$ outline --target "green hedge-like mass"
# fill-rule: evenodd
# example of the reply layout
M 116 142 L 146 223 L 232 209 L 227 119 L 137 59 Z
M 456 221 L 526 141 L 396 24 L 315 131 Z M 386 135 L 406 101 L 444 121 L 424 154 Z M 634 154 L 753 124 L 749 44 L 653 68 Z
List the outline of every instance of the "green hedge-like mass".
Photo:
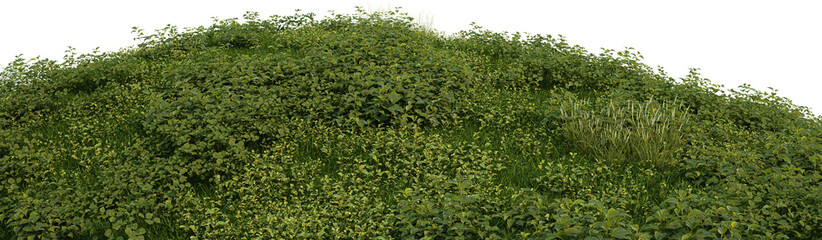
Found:
M 366 13 L 360 9 L 356 15 L 335 14 L 319 21 L 311 13 L 262 19 L 251 11 L 241 19 L 217 20 L 211 25 L 181 31 L 171 25 L 150 35 L 134 29 L 142 44 L 116 52 L 76 55 L 71 48 L 63 62 L 17 57 L 0 74 L 0 239 L 818 239 L 822 232 L 822 120 L 784 97 L 743 86 L 728 91 L 693 72 L 678 81 L 641 63 L 642 57 L 631 49 L 594 54 L 559 37 L 488 31 L 476 26 L 448 37 L 420 26 L 400 11 Z

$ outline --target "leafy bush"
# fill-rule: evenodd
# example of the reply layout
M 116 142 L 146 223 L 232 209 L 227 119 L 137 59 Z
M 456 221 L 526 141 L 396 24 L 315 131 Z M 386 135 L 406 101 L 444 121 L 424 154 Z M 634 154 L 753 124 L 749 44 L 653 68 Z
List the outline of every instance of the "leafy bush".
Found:
M 394 239 L 813 239 L 822 234 L 822 122 L 807 111 L 773 92 L 762 92 L 745 86 L 727 93 L 694 70 L 679 82 L 644 65 L 638 52 L 606 50 L 596 55 L 553 36 L 488 32 L 479 26 L 447 37 L 413 24 L 410 17 L 398 11 L 350 15 L 335 14 L 319 21 L 310 13 L 264 19 L 249 11 L 240 19 L 215 20 L 211 26 L 179 30 L 172 25 L 147 35 L 135 28 L 140 45 L 112 53 L 77 54 L 70 48 L 63 62 L 19 57 L 0 73 L 0 239 L 290 239 L 295 238 Z

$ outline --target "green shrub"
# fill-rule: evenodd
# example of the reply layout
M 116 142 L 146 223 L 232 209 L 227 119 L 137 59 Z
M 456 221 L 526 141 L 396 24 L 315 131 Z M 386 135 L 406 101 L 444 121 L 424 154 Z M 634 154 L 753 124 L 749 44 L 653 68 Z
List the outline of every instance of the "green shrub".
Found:
M 170 25 L 149 36 L 134 28 L 142 44 L 119 52 L 76 55 L 71 48 L 63 62 L 18 57 L 0 75 L 0 239 L 417 239 L 813 239 L 822 234 L 822 123 L 807 110 L 772 92 L 761 92 L 744 85 L 727 93 L 694 71 L 679 82 L 644 65 L 638 52 L 605 50 L 597 56 L 552 36 L 490 32 L 478 26 L 450 37 L 413 25 L 412 19 L 397 11 L 352 15 L 337 14 L 317 21 L 312 13 L 263 19 L 249 11 L 240 19 L 216 20 L 211 26 L 182 30 Z

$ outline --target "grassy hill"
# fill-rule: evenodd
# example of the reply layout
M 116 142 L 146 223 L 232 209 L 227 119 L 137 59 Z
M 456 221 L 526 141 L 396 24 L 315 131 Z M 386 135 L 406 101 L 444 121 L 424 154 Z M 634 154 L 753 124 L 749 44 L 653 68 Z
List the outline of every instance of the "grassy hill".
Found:
M 115 53 L 68 54 L 64 61 L 17 59 L 0 76 L 0 239 L 295 239 L 716 239 L 814 239 L 822 235 L 822 121 L 788 99 L 747 87 L 727 91 L 694 72 L 678 81 L 641 63 L 641 56 L 630 50 L 594 54 L 553 36 L 491 32 L 478 27 L 446 37 L 415 25 L 407 15 L 395 11 L 333 16 L 317 21 L 311 13 L 260 19 L 252 12 L 239 19 L 217 20 L 213 25 L 182 31 L 170 26 L 148 35 L 135 28 L 142 44 Z

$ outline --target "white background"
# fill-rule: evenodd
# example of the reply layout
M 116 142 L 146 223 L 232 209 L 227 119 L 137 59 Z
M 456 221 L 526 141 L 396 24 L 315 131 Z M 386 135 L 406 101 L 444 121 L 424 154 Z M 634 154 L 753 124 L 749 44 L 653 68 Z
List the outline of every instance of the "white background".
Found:
M 690 68 L 701 68 L 702 76 L 730 88 L 746 83 L 762 91 L 771 86 L 798 105 L 809 106 L 817 114 L 822 114 L 822 38 L 822 1 L 798 1 L 794 0 L 764 1 L 695 0 L 685 1 L 620 1 L 606 0 L 528 1 L 507 0 L 503 1 L 354 0 L 222 1 L 177 1 L 171 0 L 109 1 L 75 0 L 71 1 L 21 0 L 3 0 L 0 5 L 0 65 L 4 66 L 21 53 L 27 58 L 40 57 L 60 60 L 68 46 L 75 47 L 79 53 L 89 53 L 97 46 L 103 51 L 113 51 L 136 44 L 130 27 L 136 26 L 150 33 L 169 24 L 183 28 L 212 24 L 212 17 L 226 18 L 241 17 L 247 11 L 257 11 L 264 18 L 271 15 L 292 15 L 297 8 L 317 14 L 320 19 L 332 10 L 338 13 L 354 13 L 354 6 L 362 6 L 368 9 L 392 9 L 399 7 L 410 15 L 432 23 L 435 29 L 447 33 L 468 29 L 471 21 L 492 31 L 524 32 L 565 36 L 571 44 L 577 44 L 596 54 L 603 48 L 620 50 L 632 46 L 645 57 L 644 63 L 654 67 L 662 65 L 671 77 L 683 78 Z

